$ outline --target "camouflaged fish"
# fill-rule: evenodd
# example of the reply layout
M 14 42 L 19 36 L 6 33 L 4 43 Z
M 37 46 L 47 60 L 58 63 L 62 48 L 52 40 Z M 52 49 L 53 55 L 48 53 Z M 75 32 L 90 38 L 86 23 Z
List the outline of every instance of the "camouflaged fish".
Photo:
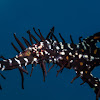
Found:
M 30 64 L 32 64 L 32 68 L 30 76 L 32 75 L 32 73 L 34 66 L 35 65 L 39 64 L 41 68 L 43 73 L 44 80 L 45 82 L 45 77 L 47 74 L 46 67 L 46 63 L 48 64 L 52 63 L 52 65 L 49 69 L 48 72 L 53 68 L 55 64 L 59 66 L 60 68 L 57 72 L 57 76 L 58 74 L 58 73 L 63 71 L 64 68 L 73 69 L 74 69 L 76 73 L 76 77 L 73 78 L 71 82 L 71 83 L 76 79 L 79 77 L 83 80 L 83 83 L 80 84 L 83 85 L 81 84 L 87 83 L 92 89 L 93 87 L 95 94 L 96 92 L 96 100 L 98 100 L 98 99 L 100 95 L 100 82 L 99 78 L 93 77 L 93 75 L 91 73 L 94 68 L 100 65 L 100 47 L 99 49 L 96 45 L 97 42 L 100 42 L 100 32 L 99 32 L 95 34 L 94 35 L 82 40 L 80 36 L 79 39 L 79 43 L 77 44 L 74 43 L 71 35 L 70 34 L 71 43 L 67 43 L 61 35 L 59 32 L 59 35 L 62 40 L 60 43 L 54 34 L 54 26 L 50 31 L 46 38 L 42 35 L 39 29 L 38 28 L 39 34 L 35 31 L 35 28 L 33 28 L 33 29 L 35 33 L 40 39 L 41 40 L 38 40 L 33 36 L 29 30 L 27 32 L 29 36 L 30 42 L 23 37 L 22 37 L 24 41 L 27 46 L 27 48 L 22 44 L 16 36 L 14 33 L 14 37 L 17 42 L 21 48 L 22 50 L 22 52 L 19 51 L 16 46 L 12 43 L 11 43 L 14 48 L 18 53 L 15 57 L 7 59 L 2 56 L 1 57 L 3 60 L 0 61 L 0 68 L 1 72 L 7 70 L 17 69 L 18 68 L 21 74 L 22 80 L 22 87 L 24 90 L 24 84 L 23 86 L 24 78 L 23 73 L 24 71 L 27 75 L 28 73 L 27 69 L 26 71 L 26 66 Z M 0 73 L 0 74 L 5 80 L 5 77 Z M 34 39 L 36 43 L 32 43 Z M 2 89 L 1 85 L 0 84 L 0 89 Z M 25 65 L 25 69 L 24 67 Z

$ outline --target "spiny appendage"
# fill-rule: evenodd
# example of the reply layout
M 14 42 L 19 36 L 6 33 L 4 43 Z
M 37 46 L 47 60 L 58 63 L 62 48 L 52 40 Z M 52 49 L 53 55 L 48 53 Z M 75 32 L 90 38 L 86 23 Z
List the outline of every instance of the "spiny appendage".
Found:
M 40 39 L 40 41 L 35 38 L 28 29 L 27 33 L 29 34 L 29 38 L 31 43 L 29 43 L 29 41 L 23 37 L 22 37 L 24 41 L 28 48 L 25 47 L 19 40 L 16 36 L 14 33 L 14 35 L 15 39 L 21 48 L 22 50 L 22 52 L 20 52 L 16 46 L 12 43 L 11 43 L 15 50 L 19 53 L 18 56 L 15 57 L 11 59 L 6 60 L 4 57 L 0 57 L 4 59 L 2 62 L 1 66 L 1 70 L 7 70 L 11 69 L 18 68 L 21 74 L 22 80 L 22 88 L 24 88 L 23 84 L 24 80 L 23 72 L 28 73 L 25 67 L 25 71 L 22 66 L 26 66 L 29 64 L 32 64 L 32 68 L 30 76 L 32 75 L 33 68 L 34 68 L 33 64 L 40 64 L 41 69 L 42 68 L 44 80 L 45 82 L 45 77 L 47 74 L 46 67 L 45 63 L 52 63 L 53 65 L 49 68 L 48 72 L 53 68 L 56 63 L 60 68 L 57 72 L 57 74 L 63 70 L 65 68 L 71 69 L 72 68 L 75 70 L 77 75 L 73 79 L 71 82 L 71 83 L 76 79 L 79 77 L 81 77 L 83 81 L 83 82 L 81 85 L 85 83 L 86 81 L 91 87 L 91 84 L 96 84 L 95 86 L 99 86 L 99 81 L 97 85 L 95 81 L 94 77 L 89 76 L 90 74 L 91 76 L 91 72 L 96 66 L 100 65 L 99 60 L 100 62 L 100 57 L 99 48 L 97 48 L 95 44 L 98 42 L 100 42 L 100 33 L 97 33 L 92 36 L 89 37 L 89 38 L 81 40 L 82 37 L 79 37 L 79 43 L 77 46 L 74 42 L 71 35 L 70 34 L 71 44 L 65 42 L 64 38 L 62 37 L 60 33 L 59 34 L 59 35 L 62 40 L 60 43 L 54 34 L 54 26 L 50 31 L 46 38 L 44 38 L 42 34 L 38 28 L 39 34 L 36 31 L 34 27 L 33 29 L 35 33 Z M 93 79 L 90 84 L 87 80 L 88 75 L 91 79 Z M 99 88 L 97 94 L 97 100 L 99 96 Z M 34 45 L 33 41 L 33 39 L 36 43 Z
M 96 100 L 98 100 L 100 96 L 100 79 L 99 79 L 95 77 L 93 77 L 93 75 L 91 73 L 89 74 L 84 73 L 82 77 L 81 77 L 84 82 L 88 83 L 88 84 L 92 89 L 93 87 L 93 89 L 96 94 Z
M 37 43 L 32 45 L 34 46 L 31 46 L 32 52 L 32 53 L 34 52 L 35 53 L 35 57 L 33 61 L 41 66 L 43 73 L 44 79 L 45 81 L 46 69 L 45 62 L 53 63 L 49 70 L 56 64 L 60 66 L 61 67 L 57 72 L 57 76 L 60 71 L 62 71 L 65 67 L 68 68 L 73 68 L 76 72 L 77 75 L 74 79 L 73 77 L 72 83 L 76 78 L 81 77 L 83 81 L 83 83 L 81 85 L 85 83 L 86 81 L 91 87 L 91 83 L 95 88 L 96 94 L 97 94 L 96 98 L 98 99 L 99 95 L 100 95 L 99 88 L 99 81 L 95 80 L 95 78 L 91 76 L 91 71 L 98 65 L 100 65 L 99 61 L 100 59 L 98 55 L 99 55 L 99 48 L 96 47 L 95 44 L 96 43 L 98 42 L 100 38 L 99 36 L 100 34 L 98 33 L 93 36 L 92 36 L 87 39 L 81 40 L 81 36 L 79 39 L 79 42 L 81 42 L 77 45 L 75 45 L 73 41 L 72 36 L 70 36 L 71 42 L 71 44 L 65 42 L 64 38 L 59 34 L 62 40 L 62 42 L 59 42 L 55 35 L 53 34 L 54 30 L 54 26 L 50 31 L 45 40 L 41 33 L 39 34 L 41 35 L 37 34 L 37 33 L 33 27 L 35 34 L 40 38 L 41 42 L 39 42 L 28 30 L 28 33 L 30 38 L 31 44 L 32 42 L 32 37 L 36 42 Z M 87 77 L 89 77 L 93 81 L 88 82 Z M 86 40 L 90 40 L 90 42 L 88 41 Z M 92 47 L 91 45 L 92 42 Z M 40 32 L 40 30 L 38 31 Z M 93 46 L 93 50 L 92 48 Z M 33 62 L 32 64 L 34 64 Z
M 9 59 L 5 59 L 2 61 L 1 62 L 1 68 L 2 72 L 4 70 L 10 70 L 16 68 L 18 68 L 21 74 L 22 78 L 22 84 L 24 80 L 23 73 L 24 72 L 28 74 L 27 70 L 24 70 L 22 66 L 27 66 L 28 64 L 32 64 L 32 69 L 31 73 L 32 75 L 33 68 L 33 64 L 40 64 L 41 67 L 43 72 L 44 79 L 45 81 L 45 75 L 47 74 L 46 69 L 45 62 L 50 62 L 48 63 L 52 62 L 53 64 L 53 65 L 57 63 L 58 62 L 63 59 L 62 56 L 63 55 L 65 55 L 65 52 L 61 51 L 61 52 L 58 51 L 63 50 L 63 47 L 62 42 L 60 45 L 57 39 L 54 35 L 53 33 L 54 31 L 54 26 L 50 31 L 46 38 L 46 39 L 43 37 L 39 29 L 40 36 L 39 33 L 38 35 L 34 28 L 33 29 L 37 36 L 40 38 L 41 42 L 38 41 L 30 32 L 31 31 L 27 31 L 27 32 L 29 35 L 30 41 L 32 45 L 31 47 L 30 43 L 23 37 L 22 37 L 25 43 L 28 47 L 29 48 L 25 48 L 25 47 L 16 36 L 14 33 L 14 37 L 17 42 L 21 48 L 22 50 L 22 52 L 20 52 L 16 46 L 12 43 L 11 43 L 12 45 L 19 55 L 13 58 Z M 55 37 L 53 38 L 57 41 L 54 41 L 50 40 L 49 37 Z M 31 39 L 34 39 L 36 43 L 37 44 L 33 44 L 33 40 Z M 60 71 L 60 70 L 64 68 L 64 66 L 58 71 L 59 73 Z M 64 40 L 61 35 L 59 36 L 62 38 L 63 42 Z M 58 53 L 59 55 L 57 58 Z M 61 67 L 63 64 L 61 65 L 60 63 Z M 23 84 L 22 87 L 23 89 Z M 56 49 L 55 47 L 56 45 Z
M 11 43 L 14 48 L 17 52 L 18 53 L 20 54 L 15 57 L 10 59 L 6 59 L 2 56 L 0 57 L 4 60 L 0 61 L 0 70 L 2 71 L 7 70 L 11 70 L 17 68 L 18 68 L 21 74 L 22 80 L 22 88 L 24 88 L 23 84 L 24 80 L 23 72 L 27 73 L 28 74 L 27 70 L 24 70 L 22 66 L 25 66 L 25 69 L 28 64 L 32 64 L 32 68 L 30 76 L 32 75 L 33 67 L 34 69 L 33 64 L 40 64 L 41 67 L 43 72 L 44 78 L 45 81 L 46 69 L 44 61 L 49 58 L 47 57 L 44 58 L 43 56 L 44 50 L 42 50 L 43 42 L 44 40 L 45 42 L 45 39 L 42 35 L 39 29 L 38 28 L 40 35 L 40 37 L 35 30 L 33 27 L 33 29 L 36 34 L 36 36 L 37 34 L 41 40 L 41 42 L 38 41 L 30 32 L 31 31 L 27 31 L 27 32 L 29 35 L 30 40 L 31 44 L 30 46 L 30 43 L 23 37 L 22 37 L 25 43 L 28 47 L 29 48 L 25 48 L 25 47 L 16 36 L 14 33 L 14 37 L 17 42 L 21 48 L 22 50 L 22 52 L 20 52 L 16 46 L 12 43 Z M 46 38 L 48 38 L 50 34 L 54 31 L 54 28 L 52 28 L 50 32 Z M 37 44 L 33 44 L 33 40 L 31 39 L 34 39 L 36 43 Z M 0 75 L 4 78 L 2 74 Z M 46 54 L 46 51 L 45 52 Z
M 67 49 L 65 50 L 69 52 L 65 52 L 66 53 L 66 57 L 67 61 L 66 62 L 69 60 L 70 62 L 70 67 L 73 68 L 76 72 L 77 76 L 73 78 L 74 79 L 70 82 L 73 82 L 76 78 L 81 77 L 83 80 L 84 78 L 83 83 L 81 83 L 81 85 L 85 83 L 86 81 L 90 86 L 90 83 L 85 80 L 87 79 L 85 79 L 87 76 L 87 75 L 91 75 L 91 71 L 96 67 L 99 65 L 100 65 L 99 60 L 100 62 L 99 52 L 99 48 L 96 47 L 95 44 L 96 43 L 99 41 L 99 37 L 96 37 L 100 35 L 100 33 L 97 34 L 95 34 L 92 38 L 94 39 L 98 39 L 96 40 L 92 40 L 93 42 L 92 47 L 90 44 L 90 48 L 88 44 L 87 45 L 84 38 L 84 41 L 81 41 L 81 36 L 79 39 L 80 43 L 78 45 L 74 45 L 73 46 L 69 44 L 65 45 L 64 44 L 64 49 Z M 100 82 L 96 82 L 95 84 L 95 79 L 96 78 L 92 77 L 93 81 L 91 81 L 91 84 L 94 84 L 95 88 L 96 87 L 100 85 Z M 96 92 L 96 99 L 98 100 L 98 98 L 100 95 L 100 87 L 98 87 L 98 89 L 96 91 L 98 90 L 98 92 Z M 56 64 L 57 64 L 61 67 L 60 70 L 61 68 L 60 72 L 65 66 L 62 67 L 57 61 Z M 56 52 L 58 51 L 55 49 L 54 48 L 56 48 L 59 45 L 55 45 L 55 47 L 52 49 L 55 50 L 56 50 Z M 74 44 L 74 43 L 71 36 L 70 35 L 71 39 L 73 45 Z M 64 61 L 64 56 L 62 57 L 62 61 Z M 91 52 L 92 50 L 93 52 L 93 53 Z M 65 64 L 67 64 L 68 67 L 68 63 Z M 51 66 L 50 70 L 52 68 Z M 75 48 L 72 47 L 74 46 Z M 61 53 L 60 51 L 59 54 Z M 91 37 L 89 38 L 91 39 Z M 93 46 L 93 50 L 92 48 Z M 64 55 L 64 51 L 63 53 Z M 84 75 L 85 73 L 86 75 Z M 99 84 L 96 84 L 97 83 Z

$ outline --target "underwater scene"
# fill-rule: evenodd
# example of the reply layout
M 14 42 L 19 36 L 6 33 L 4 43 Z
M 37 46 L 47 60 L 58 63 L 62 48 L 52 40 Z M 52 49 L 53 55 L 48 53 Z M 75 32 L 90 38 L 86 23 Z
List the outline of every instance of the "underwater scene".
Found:
M 8 0 L 0 0 L 0 96 L 1 100 L 8 100 L 6 99 L 15 100 L 21 99 L 25 100 L 29 99 L 40 100 L 82 100 L 99 100 L 100 94 L 100 35 L 100 1 L 98 0 L 67 0 Z

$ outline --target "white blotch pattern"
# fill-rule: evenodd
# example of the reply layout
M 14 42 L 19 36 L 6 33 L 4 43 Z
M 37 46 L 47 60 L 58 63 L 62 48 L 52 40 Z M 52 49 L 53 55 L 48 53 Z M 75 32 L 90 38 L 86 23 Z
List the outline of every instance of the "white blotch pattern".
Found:
M 21 68 L 21 64 L 20 60 L 19 60 L 15 58 L 15 60 L 19 65 Z
M 28 62 L 28 59 L 26 58 L 23 59 L 27 62 L 25 62 L 25 66 L 27 66 Z
M 0 70 L 3 71 L 5 70 L 5 66 L 3 64 L 3 68 Z
M 0 63 L 0 67 L 1 69 L 1 65 Z
M 8 59 L 9 63 L 12 64 L 12 60 L 10 59 Z
M 79 60 L 82 56 L 82 54 L 79 54 Z

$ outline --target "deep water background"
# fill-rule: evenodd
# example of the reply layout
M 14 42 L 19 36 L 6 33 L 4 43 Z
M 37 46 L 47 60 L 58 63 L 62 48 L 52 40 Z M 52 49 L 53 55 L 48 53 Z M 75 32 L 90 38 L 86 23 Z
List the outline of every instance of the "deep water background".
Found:
M 71 34 L 75 43 L 78 43 L 78 40 L 79 36 L 83 36 L 83 38 L 87 38 L 86 37 L 94 34 L 95 33 L 100 31 L 100 0 L 0 0 L 0 54 L 1 54 L 7 58 L 11 58 L 15 56 L 17 54 L 15 50 L 13 48 L 10 43 L 13 42 L 20 49 L 15 40 L 14 41 L 13 33 L 16 33 L 17 37 L 24 43 L 21 37 L 23 36 L 28 39 L 28 35 L 26 32 L 29 28 L 35 37 L 36 36 L 32 29 L 32 27 L 36 27 L 36 31 L 39 28 L 44 36 L 46 37 L 52 27 L 55 26 L 55 33 L 56 37 L 60 40 L 58 33 L 60 32 L 67 42 L 70 42 L 70 34 Z M 46 82 L 43 82 L 43 77 L 42 72 L 39 65 L 36 66 L 34 70 L 31 79 L 29 75 L 24 74 L 25 78 L 24 86 L 25 88 L 23 91 L 21 88 L 21 77 L 19 72 L 18 69 L 9 71 L 5 71 L 1 73 L 6 77 L 6 80 L 2 79 L 2 77 L 0 77 L 0 82 L 2 86 L 3 90 L 1 91 L 0 92 L 0 100 L 95 100 L 95 95 L 92 89 L 86 84 L 80 86 L 80 83 L 82 83 L 82 81 L 79 77 L 72 85 L 70 82 L 75 75 L 75 74 L 74 70 L 72 70 L 64 69 L 63 73 L 60 73 L 57 78 L 56 76 L 56 72 L 59 68 L 54 67 L 48 74 L 46 78 Z M 94 77 L 95 76 L 100 77 L 100 68 L 96 68 L 93 72 Z M 31 71 L 31 66 L 26 67 L 28 68 L 29 74 Z

